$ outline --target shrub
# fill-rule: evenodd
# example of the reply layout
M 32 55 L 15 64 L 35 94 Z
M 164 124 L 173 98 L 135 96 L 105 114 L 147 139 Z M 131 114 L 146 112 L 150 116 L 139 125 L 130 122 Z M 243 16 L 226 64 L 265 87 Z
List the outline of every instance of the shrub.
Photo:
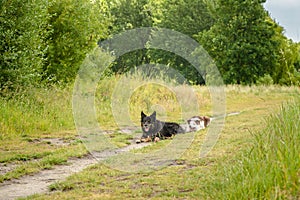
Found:
M 0 78 L 0 91 L 8 89 L 15 89 L 20 86 L 37 83 L 41 77 L 41 70 L 44 62 L 47 45 L 44 40 L 47 36 L 47 20 L 49 16 L 47 12 L 47 1 L 45 0 L 38 1 L 30 0 L 26 1 L 20 0 L 2 0 L 0 6 L 1 6 L 0 15 L 0 71 L 1 69 Z
M 273 84 L 274 82 L 272 78 L 269 74 L 265 74 L 264 76 L 259 78 L 256 83 L 258 84 L 256 85 L 263 85 L 268 86 Z

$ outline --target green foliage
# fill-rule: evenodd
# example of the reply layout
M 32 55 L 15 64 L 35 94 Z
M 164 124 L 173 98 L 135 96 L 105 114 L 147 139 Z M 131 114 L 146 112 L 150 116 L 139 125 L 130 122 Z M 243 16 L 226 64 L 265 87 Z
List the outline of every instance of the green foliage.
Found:
M 274 82 L 272 78 L 269 74 L 265 74 L 264 76 L 259 78 L 257 81 L 257 85 L 263 85 L 268 86 L 273 84 Z
M 119 1 L 112 1 L 110 5 L 111 13 L 114 19 L 114 27 L 111 33 L 118 33 L 125 30 L 142 27 L 156 26 L 175 30 L 188 35 L 191 37 L 198 32 L 209 28 L 212 23 L 212 20 L 208 12 L 205 4 L 201 1 L 170 1 L 148 0 L 138 1 L 123 0 Z M 115 73 L 124 73 L 128 71 L 132 68 L 137 67 L 143 64 L 152 63 L 156 63 L 163 64 L 178 71 L 191 82 L 196 83 L 202 83 L 204 82 L 202 78 L 190 63 L 181 57 L 176 55 L 173 53 L 155 49 L 150 49 L 146 47 L 143 49 L 134 51 L 126 54 L 121 57 L 112 65 L 111 70 Z
M 153 13 L 154 25 L 159 27 L 171 29 L 177 31 L 186 35 L 192 38 L 198 33 L 209 29 L 213 24 L 213 20 L 204 1 L 182 0 L 178 1 L 174 0 L 156 1 L 155 0 L 151 3 L 156 6 L 156 8 Z M 190 83 L 195 84 L 203 84 L 205 83 L 203 78 L 191 63 L 190 63 L 183 58 L 179 56 L 172 53 L 157 50 L 150 52 L 150 58 L 153 63 L 161 63 L 173 68 L 182 74 Z
M 110 17 L 106 1 L 100 0 L 91 1 L 79 0 L 52 0 L 49 6 L 49 13 L 51 16 L 49 23 L 51 27 L 51 34 L 49 37 L 49 48 L 47 54 L 48 58 L 48 62 L 44 69 L 46 72 L 46 76 L 49 80 L 63 82 L 68 82 L 74 80 L 77 72 L 86 54 L 94 48 L 99 40 L 108 37 L 108 27 L 110 24 Z
M 300 85 L 300 80 L 299 78 L 300 74 L 298 70 L 297 72 L 297 63 L 299 66 L 300 50 L 299 45 L 296 44 L 286 38 L 281 34 L 277 34 L 277 38 L 276 39 L 281 42 L 280 43 L 279 57 L 278 64 L 272 74 L 273 78 L 274 76 L 275 83 L 278 83 L 282 85 Z
M 49 16 L 47 12 L 47 1 L 45 0 L 38 1 L 34 0 L 25 1 L 19 0 L 2 0 L 0 6 L 0 51 L 0 89 L 2 89 L 1 93 L 5 93 L 7 89 L 15 89 L 20 86 L 35 84 L 41 79 L 42 69 L 45 59 L 45 54 L 47 47 L 47 43 L 45 40 L 48 35 L 46 29 Z
M 175 30 L 192 37 L 196 34 L 204 30 L 208 30 L 213 24 L 213 19 L 209 12 L 205 3 L 201 0 L 196 1 L 192 0 L 165 0 L 161 2 L 160 9 L 157 9 L 154 13 L 155 21 L 157 26 L 161 27 Z
M 112 33 L 118 33 L 125 30 L 141 27 L 150 26 L 156 26 L 176 30 L 191 37 L 195 37 L 214 59 L 224 79 L 225 83 L 230 84 L 254 84 L 258 82 L 260 84 L 272 83 L 271 81 L 264 80 L 265 76 L 271 76 L 273 83 L 290 85 L 299 83 L 297 70 L 294 69 L 299 61 L 299 51 L 297 51 L 297 45 L 286 39 L 283 33 L 283 29 L 271 19 L 262 6 L 263 0 L 227 1 L 223 0 L 207 1 L 185 1 L 161 0 L 135 1 L 124 0 L 111 2 L 110 7 L 114 20 L 114 27 Z M 157 63 L 164 64 L 177 70 L 183 75 L 192 83 L 201 84 L 205 82 L 192 65 L 181 57 L 165 51 L 149 49 L 144 49 L 131 52 L 119 58 L 111 68 L 114 73 L 123 73 L 134 67 L 147 63 Z
M 261 4 L 266 0 L 202 0 L 198 1 L 186 0 L 114 0 L 110 1 L 104 0 L 85 1 L 81 0 L 43 0 L 39 1 L 31 0 L 24 2 L 20 0 L 2 0 L 0 14 L 0 87 L 2 96 L 9 90 L 18 91 L 20 87 L 40 84 L 44 80 L 48 83 L 66 83 L 73 81 L 84 58 L 96 46 L 98 42 L 123 31 L 141 27 L 160 27 L 175 30 L 194 38 L 207 50 L 216 63 L 226 83 L 248 84 L 263 83 L 271 76 L 274 84 L 291 85 L 300 85 L 300 46 L 283 36 L 284 29 L 272 20 Z M 204 80 L 189 62 L 173 53 L 155 49 L 149 49 L 146 44 L 144 49 L 127 53 L 116 60 L 106 75 L 127 73 L 131 68 L 150 63 L 159 63 L 175 69 L 191 83 L 196 84 L 205 84 Z M 144 41 L 150 38 L 143 38 Z M 205 66 L 208 71 L 209 66 Z
M 200 42 L 208 51 L 215 60 L 223 76 L 225 83 L 251 84 L 256 82 L 257 79 L 265 74 L 270 74 L 278 59 L 276 54 L 279 45 L 277 41 L 273 40 L 273 37 L 275 33 L 273 25 L 266 21 L 267 14 L 262 5 L 260 0 L 247 0 L 243 1 L 227 0 L 217 0 L 213 11 L 216 22 L 212 28 L 208 31 L 203 32 L 198 34 L 198 39 Z
M 110 11 L 113 17 L 114 25 L 112 28 L 112 33 L 114 34 L 122 32 L 120 31 L 128 30 L 141 27 L 148 27 L 152 26 L 153 22 L 152 21 L 152 14 L 153 10 L 149 9 L 149 8 L 148 4 L 149 0 L 114 0 L 110 1 Z
M 277 84 L 292 85 L 299 84 L 298 73 L 295 69 L 299 61 L 299 47 L 294 43 L 283 35 L 284 29 L 271 19 L 261 4 L 266 1 L 260 0 L 251 0 L 237 1 L 231 0 L 227 1 L 223 0 L 216 0 L 208 4 L 212 15 L 216 22 L 210 30 L 199 33 L 197 39 L 205 48 L 215 60 L 224 79 L 225 83 L 230 84 L 234 83 L 241 84 L 251 84 L 258 83 L 260 84 L 270 78 L 269 75 L 273 79 L 273 83 Z
M 110 10 L 113 20 L 113 26 L 110 34 L 117 34 L 127 30 L 144 27 L 150 27 L 153 25 L 152 18 L 152 11 L 148 5 L 149 0 L 141 0 L 143 1 L 135 0 L 114 0 L 109 3 Z M 118 58 L 111 67 L 111 71 L 116 74 L 120 74 L 124 73 L 128 71 L 132 68 L 141 65 L 145 63 L 149 63 L 149 57 L 147 54 L 148 49 L 140 49 L 126 54 Z M 141 38 L 142 41 L 146 38 Z
M 45 79 L 49 81 L 62 82 L 68 82 L 74 79 L 81 63 L 87 53 L 96 46 L 98 41 L 108 37 L 108 27 L 110 26 L 111 20 L 106 1 L 102 0 L 88 1 L 66 0 L 58 1 L 54 0 L 48 1 L 37 1 L 33 0 L 27 1 L 14 0 L 10 1 L 4 0 L 1 4 L 0 23 L 1 21 L 0 34 L 0 67 L 1 71 L 0 78 L 0 86 L 4 94 L 7 90 L 5 89 L 14 89 L 20 86 L 28 86 L 32 84 L 36 84 Z

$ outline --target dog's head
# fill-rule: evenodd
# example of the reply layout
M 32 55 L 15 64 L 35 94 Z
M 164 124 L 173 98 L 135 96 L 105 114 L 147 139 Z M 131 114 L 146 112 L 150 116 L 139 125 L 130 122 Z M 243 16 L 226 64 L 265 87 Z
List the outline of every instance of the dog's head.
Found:
M 143 132 L 143 136 L 142 136 L 143 138 L 152 137 L 153 131 L 155 124 L 154 124 L 156 121 L 156 114 L 155 110 L 150 116 L 147 116 L 147 115 L 143 113 L 143 110 L 141 113 L 141 125 Z
M 187 121 L 191 132 L 192 131 L 197 131 L 201 129 L 201 122 L 200 117 L 196 116 L 193 117 L 188 120 Z

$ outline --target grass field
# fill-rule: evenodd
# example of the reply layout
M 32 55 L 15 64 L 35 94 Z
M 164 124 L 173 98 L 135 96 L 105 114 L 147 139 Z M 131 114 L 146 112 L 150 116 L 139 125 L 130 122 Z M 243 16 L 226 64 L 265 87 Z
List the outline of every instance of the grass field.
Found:
M 226 86 L 226 112 L 240 112 L 239 115 L 227 117 L 225 126 L 215 147 L 205 158 L 199 158 L 199 153 L 205 137 L 207 130 L 198 131 L 191 145 L 184 154 L 171 165 L 160 170 L 142 173 L 131 173 L 115 170 L 102 164 L 98 164 L 70 177 L 65 181 L 51 185 L 50 189 L 55 192 L 45 195 L 34 195 L 26 199 L 143 199 L 147 198 L 158 199 L 295 199 L 300 198 L 299 190 L 300 182 L 299 177 L 300 173 L 299 150 L 300 143 L 299 128 L 299 103 L 297 99 L 300 93 L 300 89 L 295 87 L 263 86 Z M 30 174 L 64 163 L 71 157 L 79 157 L 85 155 L 87 151 L 76 133 L 72 113 L 72 95 L 71 88 L 62 89 L 52 88 L 47 90 L 33 89 L 10 99 L 0 99 L 1 116 L 0 121 L 0 165 L 5 166 L 17 164 L 16 168 L 6 173 L 0 175 L 0 182 Z M 178 107 L 173 93 L 168 92 L 168 88 L 161 88 L 153 85 L 136 90 L 130 98 L 129 105 L 129 112 L 133 123 L 138 126 L 141 108 L 150 113 L 154 108 L 161 109 L 161 117 L 165 112 L 167 119 L 181 122 Z M 97 90 L 96 107 L 98 120 L 102 122 L 102 126 L 112 131 L 111 137 L 114 143 L 120 147 L 127 145 L 129 137 L 118 132 L 110 106 L 114 87 L 117 81 L 111 80 L 99 85 Z M 210 94 L 206 87 L 193 86 L 195 93 L 203 114 L 211 114 Z M 152 151 L 166 146 L 171 141 L 162 141 L 137 151 L 142 152 Z M 59 139 L 68 145 L 57 145 L 48 139 Z M 187 91 L 183 86 L 174 86 L 174 90 Z M 147 102 L 142 98 L 148 98 L 158 93 L 151 101 Z M 151 107 L 151 104 L 163 106 Z M 142 92 L 146 94 L 136 95 Z

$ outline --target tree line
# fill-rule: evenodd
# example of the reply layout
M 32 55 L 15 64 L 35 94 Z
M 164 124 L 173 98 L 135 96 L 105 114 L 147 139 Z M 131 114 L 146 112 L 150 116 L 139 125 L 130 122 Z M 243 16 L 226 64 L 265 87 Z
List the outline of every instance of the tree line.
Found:
M 199 42 L 214 60 L 226 84 L 253 84 L 262 83 L 267 84 L 300 85 L 300 45 L 284 37 L 284 29 L 275 22 L 263 7 L 264 0 L 125 0 L 30 0 L 26 1 L 18 0 L 0 0 L 0 87 L 2 92 L 25 86 L 58 83 L 69 83 L 73 81 L 81 64 L 87 53 L 96 47 L 98 42 L 123 31 L 141 27 L 160 27 L 175 30 L 187 35 Z M 110 66 L 110 74 L 121 74 L 136 66 L 147 63 L 158 63 L 165 64 L 181 72 L 193 84 L 205 84 L 204 80 L 197 75 L 190 63 L 178 56 L 160 50 L 142 49 L 123 55 Z

